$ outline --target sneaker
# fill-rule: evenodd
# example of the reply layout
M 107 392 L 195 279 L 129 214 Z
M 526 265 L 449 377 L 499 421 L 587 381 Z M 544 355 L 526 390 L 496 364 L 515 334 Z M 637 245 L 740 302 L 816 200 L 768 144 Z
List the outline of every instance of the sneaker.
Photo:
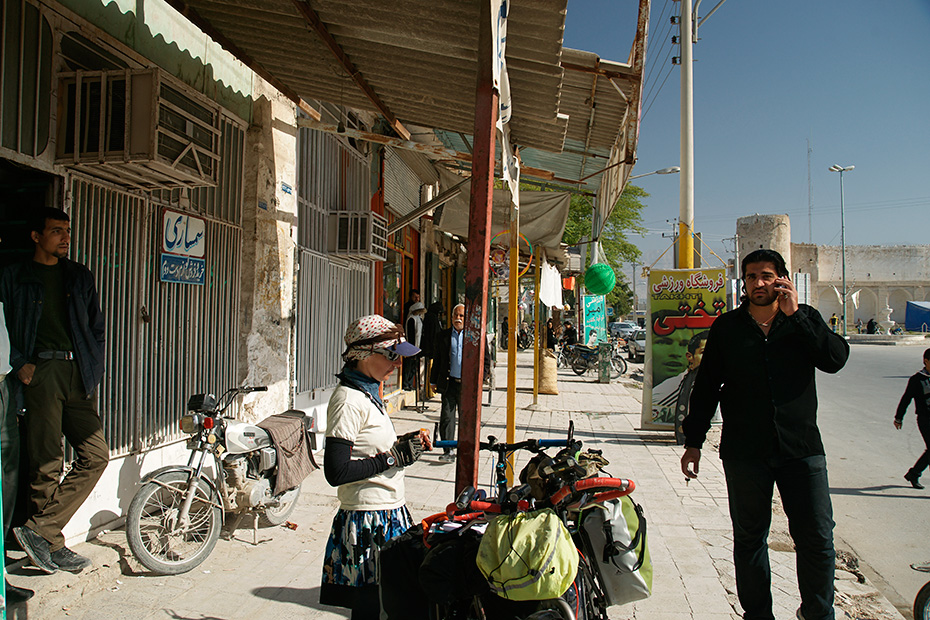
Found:
M 455 455 L 448 453 L 444 453 L 439 457 L 439 461 L 446 463 L 452 463 L 456 461 Z
M 34 596 L 34 591 L 28 589 L 16 587 L 8 582 L 5 583 L 6 599 L 7 603 L 13 605 L 25 602 Z
M 925 487 L 919 483 L 919 475 L 916 476 L 909 472 L 904 475 L 905 480 L 911 483 L 912 487 L 916 489 L 924 489 Z
M 74 552 L 66 547 L 62 548 L 50 553 L 51 559 L 59 569 L 74 573 L 79 573 L 84 569 L 92 565 L 92 563 L 89 559 Z
M 53 562 L 49 548 L 49 543 L 41 536 L 27 527 L 23 526 L 13 528 L 14 535 L 22 548 L 36 567 L 48 574 L 52 574 L 58 571 L 58 566 Z

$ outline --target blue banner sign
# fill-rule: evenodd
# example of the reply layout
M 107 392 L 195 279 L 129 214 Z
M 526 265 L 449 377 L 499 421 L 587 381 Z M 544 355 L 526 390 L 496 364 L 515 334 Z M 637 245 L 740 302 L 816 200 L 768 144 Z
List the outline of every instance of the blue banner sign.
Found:
M 160 278 L 161 282 L 192 284 L 197 284 L 201 285 L 205 284 L 205 260 L 200 258 L 178 256 L 162 253 L 160 264 Z

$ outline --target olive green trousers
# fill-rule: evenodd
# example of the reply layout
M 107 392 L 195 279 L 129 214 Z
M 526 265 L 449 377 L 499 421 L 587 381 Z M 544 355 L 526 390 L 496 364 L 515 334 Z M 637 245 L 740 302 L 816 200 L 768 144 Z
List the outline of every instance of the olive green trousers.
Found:
M 87 398 L 77 363 L 63 360 L 39 360 L 31 384 L 24 387 L 26 449 L 28 456 L 31 475 L 29 517 L 25 525 L 47 540 L 52 552 L 66 545 L 62 531 L 92 491 L 107 465 L 109 453 L 100 418 L 96 409 L 96 397 Z M 62 434 L 67 439 L 77 456 L 66 476 L 61 478 L 64 457 Z

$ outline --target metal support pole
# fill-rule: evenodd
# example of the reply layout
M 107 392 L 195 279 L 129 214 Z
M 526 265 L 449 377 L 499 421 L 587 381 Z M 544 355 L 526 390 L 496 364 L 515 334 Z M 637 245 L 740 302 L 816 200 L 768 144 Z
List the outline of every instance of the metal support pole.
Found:
M 844 339 L 847 335 L 847 294 L 846 271 L 845 227 L 844 202 L 844 197 L 843 174 L 844 170 L 840 170 L 840 177 L 841 199 L 841 241 L 842 263 L 842 313 L 843 333 Z
M 493 87 L 492 64 L 493 48 L 491 34 L 490 3 L 486 0 L 481 3 L 481 14 L 479 22 L 478 63 L 472 173 L 465 283 L 465 321 L 463 345 L 461 411 L 458 432 L 458 454 L 455 487 L 457 494 L 466 486 L 477 486 L 481 403 L 486 337 L 486 313 L 488 297 L 488 270 L 495 153 L 495 126 L 498 107 L 498 96 Z
M 507 381 L 507 398 L 506 439 L 507 443 L 514 443 L 515 437 L 516 359 L 518 320 L 519 288 L 519 209 L 511 203 L 510 240 L 509 287 L 508 320 L 510 327 L 508 336 Z M 512 486 L 513 458 L 511 454 L 508 458 L 508 483 Z
M 539 383 L 539 361 L 541 334 L 540 329 L 540 303 L 539 299 L 540 277 L 540 251 L 537 250 L 535 258 L 535 275 L 534 280 L 535 284 L 534 305 L 534 331 L 535 335 L 534 348 L 534 362 L 533 367 L 534 371 L 533 388 L 533 405 L 538 405 Z
M 692 54 L 693 40 L 691 0 L 681 0 L 680 33 L 681 61 L 680 65 L 681 77 L 680 114 L 680 199 L 678 268 L 689 269 L 693 267 L 694 194 L 693 101 L 693 67 Z

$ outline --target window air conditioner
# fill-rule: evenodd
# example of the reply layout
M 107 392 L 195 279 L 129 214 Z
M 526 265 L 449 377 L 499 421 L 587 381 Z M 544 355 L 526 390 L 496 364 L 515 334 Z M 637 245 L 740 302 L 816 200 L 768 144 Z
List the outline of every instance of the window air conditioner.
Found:
M 382 216 L 370 211 L 329 211 L 329 254 L 350 257 L 372 261 L 384 261 L 387 257 L 387 220 Z
M 185 187 L 215 186 L 220 165 L 220 109 L 218 105 L 157 68 L 144 70 L 84 71 L 58 74 L 59 120 L 56 163 L 77 168 L 89 174 L 118 184 L 149 189 Z

